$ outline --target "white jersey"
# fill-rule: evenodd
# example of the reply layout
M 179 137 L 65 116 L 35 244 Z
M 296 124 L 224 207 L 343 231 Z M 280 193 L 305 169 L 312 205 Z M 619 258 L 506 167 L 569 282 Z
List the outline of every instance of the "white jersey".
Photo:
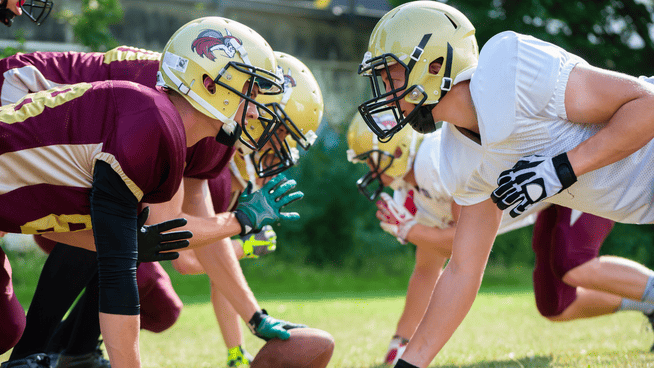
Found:
M 599 124 L 579 124 L 568 121 L 564 104 L 565 91 L 570 72 L 576 65 L 585 61 L 552 44 L 512 32 L 503 32 L 491 38 L 481 51 L 478 65 L 470 81 L 470 91 L 477 115 L 481 139 L 481 146 L 465 136 L 452 124 L 443 124 L 443 143 L 441 147 L 441 172 L 445 186 L 459 205 L 473 205 L 486 200 L 497 186 L 497 179 L 501 172 L 511 168 L 521 157 L 536 154 L 546 156 L 554 156 L 572 149 L 599 131 L 604 126 Z M 577 183 L 546 201 L 620 222 L 637 223 L 654 223 L 654 209 L 652 203 L 654 192 L 654 144 L 650 142 L 632 155 L 613 164 L 580 176 Z
M 414 189 L 414 203 L 417 210 L 415 218 L 418 223 L 429 227 L 448 228 L 454 225 L 454 219 L 452 211 L 453 198 L 446 189 L 441 177 L 440 163 L 441 129 L 425 136 L 417 152 L 413 166 L 417 188 L 407 185 L 395 191 L 394 196 L 395 202 L 403 204 L 408 191 Z M 529 214 L 516 219 L 509 216 L 504 216 L 500 227 L 499 234 L 515 229 L 533 224 L 536 218 L 535 213 L 548 206 L 548 204 L 540 204 L 529 210 Z

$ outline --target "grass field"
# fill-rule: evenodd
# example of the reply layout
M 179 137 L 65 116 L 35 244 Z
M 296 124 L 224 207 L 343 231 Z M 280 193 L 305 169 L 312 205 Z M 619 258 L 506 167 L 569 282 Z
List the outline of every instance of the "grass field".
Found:
M 537 313 L 530 287 L 529 269 L 489 269 L 480 294 L 467 318 L 433 363 L 435 367 L 654 367 L 654 354 L 648 351 L 654 337 L 641 313 L 627 312 L 599 318 L 556 324 L 547 321 Z M 259 301 L 273 316 L 295 322 L 301 322 L 330 332 L 336 340 L 336 348 L 329 368 L 378 367 L 403 305 L 403 289 L 409 273 L 392 278 L 357 276 L 347 272 L 314 270 L 260 262 L 258 266 L 245 266 L 246 274 Z M 180 276 L 171 270 L 171 278 L 185 305 L 179 320 L 170 330 L 160 334 L 142 332 L 141 353 L 144 367 L 222 367 L 226 359 L 226 352 L 207 294 L 208 283 L 205 276 Z M 27 304 L 33 288 L 33 276 L 43 259 L 38 256 L 9 256 L 16 272 L 18 297 Z M 264 343 L 245 330 L 247 349 L 254 354 Z M 9 358 L 6 354 L 0 357 L 0 362 Z

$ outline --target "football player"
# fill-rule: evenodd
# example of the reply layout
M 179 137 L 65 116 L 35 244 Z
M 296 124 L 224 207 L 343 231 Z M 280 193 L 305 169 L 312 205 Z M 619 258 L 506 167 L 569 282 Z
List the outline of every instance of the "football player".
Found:
M 468 312 L 477 294 L 489 253 L 502 218 L 502 210 L 511 207 L 510 214 L 515 217 L 546 197 L 550 202 L 621 222 L 654 223 L 654 207 L 651 200 L 654 170 L 652 138 L 654 119 L 654 88 L 643 80 L 590 66 L 582 59 L 550 43 L 512 32 L 503 32 L 490 39 L 479 53 L 472 24 L 462 13 L 450 6 L 438 2 L 416 1 L 397 7 L 381 18 L 371 35 L 369 47 L 358 71 L 371 78 L 374 97 L 360 106 L 359 110 L 372 130 L 384 141 L 408 124 L 421 133 L 433 131 L 437 121 L 447 121 L 443 127 L 440 164 L 442 178 L 446 188 L 462 207 L 449 263 L 438 281 L 425 315 L 397 367 L 427 366 L 448 340 Z M 591 261 L 579 267 L 578 282 L 605 283 L 610 286 L 606 291 L 633 300 L 654 303 L 654 276 L 647 270 L 635 278 L 619 280 L 624 266 L 618 263 Z M 393 126 L 377 126 L 371 116 L 386 110 L 394 114 Z M 604 276 L 613 280 L 600 280 Z
M 275 52 L 277 63 L 283 70 L 284 78 L 284 91 L 283 95 L 259 96 L 257 100 L 266 106 L 280 118 L 281 125 L 267 144 L 261 149 L 249 154 L 241 147 L 234 156 L 230 165 L 230 176 L 222 175 L 209 181 L 209 188 L 214 209 L 218 211 L 228 211 L 238 203 L 236 198 L 245 199 L 253 189 L 266 185 L 283 171 L 296 164 L 299 158 L 298 145 L 306 152 L 315 141 L 318 127 L 322 118 L 324 105 L 320 87 L 308 67 L 295 57 L 281 52 Z M 207 273 L 210 277 L 212 300 L 217 319 L 228 351 L 228 366 L 248 367 L 251 358 L 243 346 L 243 335 L 234 304 L 225 297 L 224 293 L 217 284 L 223 282 L 212 269 L 212 264 L 207 262 L 208 255 L 202 256 L 196 251 L 185 251 L 172 263 L 180 273 L 187 274 Z M 273 251 L 276 245 L 276 235 L 273 229 L 265 227 L 256 234 L 243 236 L 235 241 L 233 252 L 236 258 L 253 258 Z M 265 126 L 254 121 L 249 121 L 245 128 L 251 130 L 250 135 L 255 138 L 262 134 L 253 127 Z M 273 118 L 262 113 L 261 120 L 268 121 Z M 250 328 L 254 327 L 250 321 Z
M 190 22 L 175 33 L 166 47 L 161 66 L 160 90 L 156 91 L 136 84 L 116 81 L 65 86 L 28 96 L 17 105 L 4 107 L 4 125 L 5 129 L 28 129 L 38 122 L 40 117 L 52 119 L 56 111 L 74 111 L 73 116 L 62 121 L 74 120 L 78 123 L 65 125 L 73 131 L 65 137 L 73 137 L 85 130 L 75 127 L 90 119 L 92 112 L 82 106 L 92 106 L 96 109 L 115 98 L 125 102 L 107 106 L 100 116 L 114 124 L 129 124 L 136 119 L 151 121 L 148 125 L 139 122 L 142 131 L 119 127 L 112 130 L 99 124 L 95 115 L 94 128 L 85 140 L 93 139 L 95 132 L 105 140 L 96 151 L 92 149 L 78 152 L 97 158 L 88 166 L 81 166 L 76 172 L 93 169 L 95 180 L 90 188 L 93 227 L 96 234 L 115 233 L 114 227 L 122 222 L 106 219 L 123 206 L 127 206 L 132 197 L 137 201 L 156 202 L 171 200 L 180 184 L 187 146 L 191 146 L 209 135 L 224 142 L 233 142 L 239 135 L 238 121 L 258 116 L 259 105 L 253 100 L 257 93 L 277 93 L 281 91 L 281 83 L 272 51 L 261 37 L 242 24 L 215 17 Z M 134 343 L 138 337 L 138 307 L 135 287 L 124 277 L 100 286 L 101 328 L 113 366 L 139 366 L 138 345 Z M 73 211 L 71 215 L 46 217 L 30 221 L 11 219 L 2 230 L 27 233 L 45 230 L 66 231 L 91 228 L 84 207 L 48 209 L 49 213 Z M 125 259 L 118 253 L 108 258 L 102 255 L 112 248 L 107 246 L 112 238 L 98 237 L 96 244 L 99 256 L 100 281 L 107 268 L 131 269 L 129 262 L 122 264 L 114 259 Z M 49 237 L 68 244 L 87 247 L 94 243 L 89 231 L 63 233 Z M 15 160 L 25 161 L 19 145 L 3 145 L 7 165 L 2 169 L 23 166 L 28 172 L 30 166 L 16 165 Z M 242 226 L 233 213 L 221 219 L 211 220 L 214 228 L 230 227 L 230 231 L 239 232 Z M 2 208 L 15 208 L 20 197 L 13 197 L 11 191 L 2 195 L 6 198 Z M 64 202 L 48 200 L 48 206 L 74 206 L 71 194 L 61 191 L 72 200 Z M 18 175 L 17 188 L 35 188 L 32 183 Z M 111 294 L 107 298 L 106 291 L 129 295 L 121 305 L 114 305 L 120 299 Z M 152 152 L 142 149 L 149 140 L 161 140 Z M 103 97 L 103 104 L 91 102 L 95 95 Z M 65 189 L 73 183 L 53 181 Z M 54 152 L 56 158 L 67 156 L 65 144 L 63 153 Z M 110 107 L 121 105 L 120 113 L 112 113 Z M 128 197 L 121 202 L 107 195 Z M 120 271 L 128 278 L 134 280 L 133 273 Z M 38 106 L 57 106 L 61 109 L 43 109 Z M 158 117 L 170 127 L 163 125 L 150 116 Z M 235 211 L 250 211 L 245 204 Z M 110 141 L 114 134 L 128 135 Z M 125 182 L 123 191 L 114 181 Z M 113 88 L 121 88 L 121 93 L 111 94 Z M 114 184 L 110 187 L 101 185 L 105 180 Z M 8 109 L 27 112 L 9 114 Z M 55 133 L 52 128 L 40 134 Z M 247 226 L 254 226 L 245 215 Z M 40 194 L 29 196 L 37 201 Z M 122 150 L 114 153 L 113 145 Z M 132 221 L 126 216 L 123 224 Z M 139 142 L 133 143 L 134 137 L 139 137 Z M 39 154 L 48 155 L 47 149 Z M 125 237 L 128 233 L 113 236 Z M 76 196 L 84 195 L 82 189 Z M 115 284 L 115 290 L 108 288 Z
M 416 245 L 416 265 L 410 281 L 404 310 L 386 356 L 385 364 L 394 365 L 401 356 L 425 311 L 431 293 L 442 268 L 445 258 L 449 258 L 456 229 L 456 218 L 461 208 L 447 192 L 441 179 L 439 161 L 442 130 L 423 136 L 412 130 L 400 130 L 387 142 L 380 142 L 357 113 L 348 131 L 348 158 L 355 163 L 367 163 L 372 169 L 356 183 L 360 192 L 372 201 L 377 199 L 378 217 L 381 227 L 404 244 L 410 242 Z M 625 310 L 637 310 L 649 317 L 654 315 L 654 304 L 624 298 L 614 293 L 605 292 L 607 276 L 600 278 L 599 282 L 589 283 L 579 276 L 580 270 L 597 262 L 621 263 L 625 266 L 623 270 L 635 278 L 645 273 L 653 273 L 643 266 L 626 259 L 609 256 L 598 256 L 603 241 L 613 227 L 613 221 L 559 206 L 542 203 L 530 209 L 531 214 L 516 218 L 504 216 L 498 234 L 532 224 L 537 212 L 532 243 L 536 258 L 534 270 L 534 288 L 537 308 L 542 315 L 552 321 L 565 321 L 607 314 Z M 392 115 L 375 116 L 379 125 L 392 121 Z M 393 199 L 381 190 L 386 187 L 394 188 Z

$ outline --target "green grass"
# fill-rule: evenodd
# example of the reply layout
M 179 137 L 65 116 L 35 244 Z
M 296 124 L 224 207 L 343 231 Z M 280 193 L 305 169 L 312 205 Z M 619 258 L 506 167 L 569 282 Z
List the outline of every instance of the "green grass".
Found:
M 487 271 L 482 290 L 466 319 L 433 363 L 434 367 L 654 367 L 654 354 L 647 352 L 654 339 L 642 315 L 636 312 L 626 312 L 598 318 L 562 323 L 550 323 L 537 313 L 531 288 L 531 277 L 529 268 L 491 268 Z M 406 259 L 398 259 L 406 264 L 403 271 L 368 268 L 364 271 L 355 272 L 329 269 L 319 271 L 308 267 L 298 267 L 261 260 L 244 264 L 245 272 L 260 302 L 273 316 L 295 322 L 302 322 L 329 332 L 335 337 L 336 347 L 329 368 L 378 367 L 403 306 L 403 297 L 411 265 Z M 142 332 L 141 347 L 143 367 L 221 367 L 226 359 L 226 351 L 209 300 L 206 276 L 179 276 L 167 266 L 176 289 L 186 304 L 178 322 L 170 329 L 160 334 Z M 21 302 L 28 303 L 38 269 L 44 260 L 36 253 L 21 255 L 10 253 L 16 279 L 15 285 Z M 255 353 L 264 343 L 245 330 L 246 348 Z M 382 275 L 384 271 L 395 272 L 392 277 Z M 0 362 L 9 358 L 6 354 L 0 357 Z

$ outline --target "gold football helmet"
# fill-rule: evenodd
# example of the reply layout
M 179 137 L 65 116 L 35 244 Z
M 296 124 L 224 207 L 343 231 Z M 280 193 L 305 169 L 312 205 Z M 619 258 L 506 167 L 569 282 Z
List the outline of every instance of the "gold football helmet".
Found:
M 408 123 L 420 133 L 427 133 L 436 130 L 437 126 L 431 114 L 431 110 L 446 94 L 457 80 L 458 75 L 464 76 L 474 70 L 478 60 L 478 49 L 474 27 L 464 14 L 451 6 L 435 1 L 415 1 L 398 6 L 384 15 L 374 28 L 369 41 L 368 49 L 359 68 L 359 74 L 370 78 L 373 97 L 359 106 L 359 110 L 371 130 L 382 140 L 388 140 Z M 403 85 L 396 87 L 389 78 L 389 86 L 384 85 L 381 78 L 382 73 L 388 75 L 390 65 L 399 64 L 404 70 L 405 80 Z M 374 121 L 374 115 L 389 113 L 393 115 L 393 122 L 385 126 L 379 126 Z M 399 104 L 402 99 L 416 106 L 405 118 Z M 441 65 L 437 73 L 430 72 L 430 65 L 435 62 Z
M 279 173 L 293 166 L 299 158 L 299 152 L 296 145 L 307 151 L 317 138 L 316 132 L 321 121 L 324 109 L 323 97 L 318 83 L 308 67 L 296 58 L 288 54 L 280 52 L 274 52 L 277 64 L 283 70 L 284 80 L 284 93 L 277 95 L 263 95 L 257 98 L 258 102 L 262 103 L 272 111 L 280 121 L 281 125 L 274 133 L 268 145 L 254 154 L 256 173 L 261 177 L 268 177 Z M 260 127 L 268 125 L 265 121 L 273 118 L 262 111 L 259 118 L 265 122 L 258 124 L 249 124 L 246 128 L 254 138 L 259 134 Z
M 248 104 L 253 102 L 261 111 L 270 112 L 267 108 L 252 98 L 254 86 L 258 86 L 260 94 L 281 94 L 283 80 L 272 50 L 266 41 L 257 33 L 243 24 L 221 17 L 206 17 L 189 22 L 176 31 L 165 46 L 161 60 L 157 83 L 178 92 L 196 109 L 208 116 L 223 122 L 223 128 L 217 138 L 222 143 L 233 145 L 240 136 L 241 128 L 240 123 L 244 122 Z M 253 149 L 262 148 L 274 131 L 277 121 L 273 116 L 256 141 L 245 132 L 247 139 L 240 138 L 244 144 Z M 205 88 L 204 80 L 207 76 L 213 79 L 216 85 L 215 91 Z M 242 100 L 245 104 L 242 117 L 235 116 Z M 248 90 L 243 94 L 243 87 L 249 82 Z
M 370 171 L 359 179 L 356 184 L 360 193 L 370 200 L 375 201 L 385 187 L 381 179 L 381 174 L 385 174 L 395 179 L 395 185 L 400 183 L 413 166 L 414 159 L 423 136 L 412 130 L 402 130 L 397 133 L 389 140 L 385 142 L 379 141 L 377 136 L 371 131 L 359 113 L 356 113 L 349 127 L 347 135 L 348 146 L 347 157 L 349 162 L 369 164 Z M 382 124 L 394 118 L 391 113 L 373 116 L 377 124 Z

